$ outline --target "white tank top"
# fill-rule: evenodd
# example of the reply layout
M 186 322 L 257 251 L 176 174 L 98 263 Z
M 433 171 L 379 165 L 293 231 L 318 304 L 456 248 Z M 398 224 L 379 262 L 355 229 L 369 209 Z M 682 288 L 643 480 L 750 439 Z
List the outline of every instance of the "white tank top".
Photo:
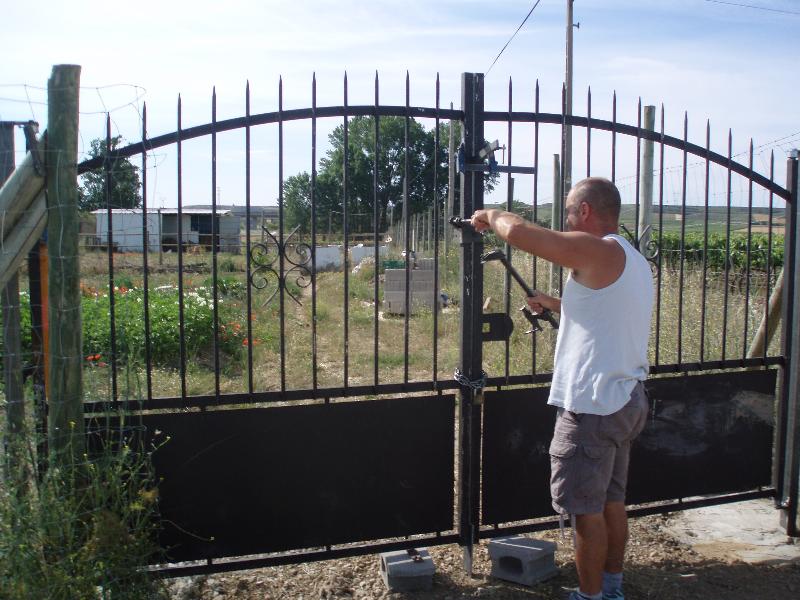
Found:
M 562 295 L 561 313 L 554 360 L 554 370 L 548 403 L 576 413 L 607 415 L 618 411 L 626 404 L 637 381 L 644 381 L 649 373 L 648 346 L 654 294 L 651 270 L 645 258 L 622 236 L 611 234 L 603 238 L 615 240 L 624 249 L 626 260 L 624 270 L 617 280 L 602 289 L 589 289 L 568 276 Z

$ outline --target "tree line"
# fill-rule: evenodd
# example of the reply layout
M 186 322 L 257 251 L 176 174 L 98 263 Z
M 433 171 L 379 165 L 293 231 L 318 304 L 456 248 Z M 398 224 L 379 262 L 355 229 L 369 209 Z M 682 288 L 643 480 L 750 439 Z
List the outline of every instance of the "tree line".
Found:
M 429 211 L 437 199 L 441 210 L 445 206 L 448 190 L 449 138 L 451 133 L 449 123 L 440 123 L 437 151 L 435 128 L 427 129 L 415 119 L 409 119 L 407 141 L 404 117 L 380 117 L 377 122 L 377 140 L 375 117 L 360 116 L 349 119 L 347 130 L 347 199 L 348 229 L 352 232 L 373 232 L 376 201 L 378 214 L 378 231 L 386 231 L 390 224 L 403 216 L 403 203 L 407 193 L 409 215 Z M 318 163 L 313 193 L 317 230 L 341 232 L 343 228 L 345 181 L 345 144 L 344 125 L 338 125 L 329 136 L 330 147 Z M 298 227 L 305 233 L 311 231 L 312 175 L 306 171 L 288 177 L 283 183 L 282 194 L 286 229 Z M 111 177 L 109 193 L 111 208 L 141 208 L 139 169 L 126 158 L 114 158 L 109 166 Z M 81 179 L 80 209 L 87 212 L 107 207 L 105 169 L 101 168 L 85 173 Z M 103 157 L 107 154 L 105 139 L 92 140 L 88 154 L 90 158 Z M 487 175 L 485 183 L 487 193 L 492 190 L 499 177 Z M 452 133 L 459 142 L 461 137 L 461 125 L 455 121 Z M 111 138 L 111 151 L 122 146 L 122 137 Z M 454 195 L 457 210 L 460 177 L 456 177 Z M 405 182 L 406 160 L 408 164 L 408 182 Z

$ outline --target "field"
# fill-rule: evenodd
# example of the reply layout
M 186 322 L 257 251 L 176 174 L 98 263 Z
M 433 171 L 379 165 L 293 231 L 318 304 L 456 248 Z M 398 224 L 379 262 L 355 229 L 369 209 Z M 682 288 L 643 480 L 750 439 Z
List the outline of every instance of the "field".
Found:
M 375 267 L 368 261 L 348 277 L 347 295 L 342 271 L 319 272 L 313 287 L 316 306 L 312 311 L 312 287 L 301 287 L 290 278 L 283 296 L 284 313 L 281 319 L 281 293 L 268 300 L 275 288 L 274 276 L 264 289 L 252 288 L 251 336 L 247 334 L 247 288 L 244 255 L 218 256 L 219 370 L 214 371 L 211 254 L 185 255 L 183 280 L 187 344 L 186 383 L 188 395 L 213 394 L 218 381 L 220 393 L 248 392 L 248 351 L 253 352 L 252 390 L 309 389 L 316 383 L 320 388 L 345 386 L 345 317 L 347 321 L 347 385 L 372 385 L 375 381 L 375 330 L 377 313 L 378 345 L 377 371 L 378 383 L 397 383 L 407 381 L 449 380 L 459 360 L 460 287 L 455 249 L 446 258 L 440 250 L 440 287 L 450 300 L 438 313 L 435 332 L 433 311 L 419 308 L 408 319 L 408 360 L 405 356 L 406 318 L 385 313 L 381 304 L 383 276 L 378 268 L 379 304 L 375 307 Z M 683 272 L 683 294 L 679 293 L 681 276 L 680 261 L 670 260 L 661 268 L 659 330 L 654 319 L 651 340 L 651 361 L 665 364 L 722 359 L 725 337 L 724 359 L 744 356 L 763 316 L 767 289 L 766 273 L 752 268 L 748 284 L 746 273 L 736 268 L 729 275 L 727 301 L 722 269 L 709 269 L 704 282 L 700 263 L 686 262 Z M 120 398 L 138 399 L 146 393 L 144 351 L 141 254 L 115 255 L 118 386 Z M 153 396 L 180 396 L 181 384 L 177 345 L 178 331 L 176 256 L 168 254 L 149 274 Z M 107 255 L 90 252 L 83 256 L 84 340 L 87 400 L 108 400 L 111 389 L 111 350 L 108 329 L 108 294 Z M 516 326 L 509 342 L 508 363 L 503 341 L 484 344 L 484 368 L 491 377 L 551 371 L 554 336 L 548 332 L 535 335 L 536 359 L 533 364 L 533 336 L 523 335 L 528 325 L 515 310 L 524 304 L 522 291 L 512 286 L 510 308 Z M 499 265 L 485 266 L 486 312 L 505 311 L 504 273 Z M 540 261 L 537 265 L 537 287 L 546 292 L 549 266 Z M 521 273 L 532 274 L 532 259 L 517 254 L 513 261 Z M 772 340 L 770 355 L 778 352 L 777 340 Z M 776 272 L 771 270 L 769 288 L 774 287 Z M 312 334 L 312 322 L 316 322 L 316 338 Z

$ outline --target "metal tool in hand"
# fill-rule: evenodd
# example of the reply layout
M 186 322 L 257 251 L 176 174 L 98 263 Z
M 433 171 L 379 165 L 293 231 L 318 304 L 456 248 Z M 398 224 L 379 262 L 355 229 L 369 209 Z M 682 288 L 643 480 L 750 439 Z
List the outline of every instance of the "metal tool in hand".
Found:
M 471 223 L 471 218 L 463 218 L 458 216 L 454 216 L 449 219 L 449 223 L 454 227 L 460 229 L 469 228 L 474 229 Z
M 514 267 L 510 263 L 502 250 L 493 250 L 481 256 L 481 262 L 485 264 L 486 262 L 497 261 L 501 262 L 515 280 L 522 288 L 528 297 L 535 297 L 536 293 L 525 281 Z M 542 331 L 542 327 L 539 323 L 540 319 L 546 321 L 551 325 L 553 329 L 558 329 L 558 323 L 550 310 L 546 309 L 542 312 L 538 314 L 533 313 L 528 306 L 524 306 L 519 309 L 531 325 L 531 329 L 525 333 L 531 333 L 534 331 Z

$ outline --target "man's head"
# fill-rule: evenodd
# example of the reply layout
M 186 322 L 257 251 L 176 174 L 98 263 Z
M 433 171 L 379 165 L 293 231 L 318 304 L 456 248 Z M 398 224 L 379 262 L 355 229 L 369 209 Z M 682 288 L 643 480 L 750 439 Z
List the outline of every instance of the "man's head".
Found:
M 567 230 L 576 231 L 582 231 L 599 235 L 604 235 L 617 232 L 621 202 L 619 191 L 613 183 L 605 178 L 591 177 L 582 180 L 573 187 L 568 195 L 565 206 L 565 217 Z

